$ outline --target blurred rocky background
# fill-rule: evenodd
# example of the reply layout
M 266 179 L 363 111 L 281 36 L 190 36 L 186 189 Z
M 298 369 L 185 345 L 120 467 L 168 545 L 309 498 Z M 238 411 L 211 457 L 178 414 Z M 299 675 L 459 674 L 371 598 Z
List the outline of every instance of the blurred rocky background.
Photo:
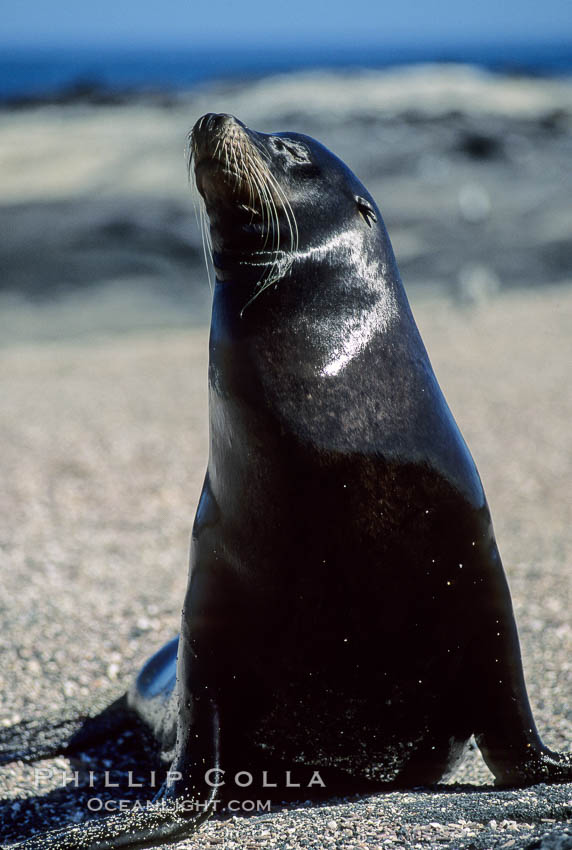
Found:
M 348 163 L 375 196 L 388 227 L 408 292 L 439 291 L 462 305 L 482 304 L 502 290 L 569 283 L 572 278 L 572 87 L 571 78 L 499 73 L 451 63 L 380 70 L 311 71 L 201 84 L 186 92 L 115 92 L 86 81 L 47 98 L 5 98 L 0 114 L 0 338 L 78 334 L 96 326 L 116 328 L 208 322 L 210 297 L 200 235 L 185 171 L 184 148 L 188 128 L 206 111 L 229 111 L 262 132 L 292 130 L 316 136 Z

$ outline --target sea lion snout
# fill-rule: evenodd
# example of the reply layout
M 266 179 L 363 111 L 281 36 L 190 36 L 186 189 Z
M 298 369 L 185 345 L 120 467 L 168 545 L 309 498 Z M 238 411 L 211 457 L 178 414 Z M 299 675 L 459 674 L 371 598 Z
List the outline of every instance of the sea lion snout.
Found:
M 189 136 L 189 169 L 193 162 L 197 188 L 206 201 L 208 196 L 224 204 L 224 199 L 230 200 L 233 205 L 240 200 L 246 188 L 246 162 L 252 146 L 246 126 L 232 115 L 227 114 L 207 113 L 196 122 Z M 228 189 L 229 183 L 233 190 L 229 196 Z
M 193 128 L 190 135 L 194 152 L 197 156 L 203 152 L 203 148 L 207 150 L 212 149 L 213 144 L 227 136 L 236 133 L 241 135 L 246 128 L 245 124 L 235 117 L 229 114 L 223 113 L 207 113 L 198 119 Z

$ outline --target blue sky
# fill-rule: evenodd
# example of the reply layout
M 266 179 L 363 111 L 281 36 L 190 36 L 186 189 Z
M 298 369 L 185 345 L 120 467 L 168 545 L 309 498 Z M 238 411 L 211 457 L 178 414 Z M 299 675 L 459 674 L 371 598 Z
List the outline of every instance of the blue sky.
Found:
M 15 0 L 9 3 L 3 0 L 1 41 L 5 44 L 54 45 L 112 44 L 117 45 L 180 45 L 233 43 L 255 45 L 271 41 L 280 43 L 315 42 L 358 44 L 362 42 L 395 44 L 454 43 L 480 40 L 513 42 L 572 38 L 572 0 L 420 0 L 245 0 L 93 0 Z

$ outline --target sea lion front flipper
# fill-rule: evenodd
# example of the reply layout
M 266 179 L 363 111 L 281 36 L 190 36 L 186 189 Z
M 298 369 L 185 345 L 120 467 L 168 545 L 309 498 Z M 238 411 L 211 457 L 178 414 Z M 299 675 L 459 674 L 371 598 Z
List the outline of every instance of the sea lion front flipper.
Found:
M 487 601 L 480 614 L 482 618 L 479 632 L 480 642 L 475 648 L 477 674 L 477 703 L 475 737 L 487 765 L 494 775 L 496 786 L 519 786 L 545 782 L 572 782 L 572 753 L 555 753 L 545 747 L 537 730 L 530 705 L 525 682 L 518 635 L 509 589 L 498 551 L 494 545 L 491 558 L 491 569 L 487 581 Z
M 114 850 L 121 848 L 137 850 L 170 842 L 191 835 L 215 810 L 218 789 L 205 781 L 205 765 L 220 770 L 218 755 L 220 751 L 220 727 L 217 709 L 211 701 L 204 700 L 200 707 L 196 707 L 188 737 L 178 749 L 181 755 L 171 769 L 166 781 L 153 802 L 145 808 L 121 813 L 37 835 L 13 846 L 19 850 Z M 193 741 L 193 754 L 184 746 Z M 184 798 L 180 796 L 184 789 Z

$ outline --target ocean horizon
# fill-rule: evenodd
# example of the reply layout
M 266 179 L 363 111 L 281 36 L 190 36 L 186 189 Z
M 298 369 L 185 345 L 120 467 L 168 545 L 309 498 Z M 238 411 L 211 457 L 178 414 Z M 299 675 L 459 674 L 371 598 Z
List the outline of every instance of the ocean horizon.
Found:
M 537 76 L 568 76 L 572 74 L 572 39 L 555 42 L 503 44 L 499 43 L 424 45 L 373 45 L 365 46 L 300 44 L 296 45 L 252 46 L 141 47 L 121 46 L 51 47 L 44 46 L 26 47 L 5 46 L 0 52 L 0 100 L 5 102 L 22 98 L 48 98 L 79 86 L 95 87 L 111 91 L 183 91 L 204 83 L 228 80 L 243 81 L 271 74 L 320 69 L 358 71 L 421 64 L 450 63 L 470 64 L 496 73 Z

